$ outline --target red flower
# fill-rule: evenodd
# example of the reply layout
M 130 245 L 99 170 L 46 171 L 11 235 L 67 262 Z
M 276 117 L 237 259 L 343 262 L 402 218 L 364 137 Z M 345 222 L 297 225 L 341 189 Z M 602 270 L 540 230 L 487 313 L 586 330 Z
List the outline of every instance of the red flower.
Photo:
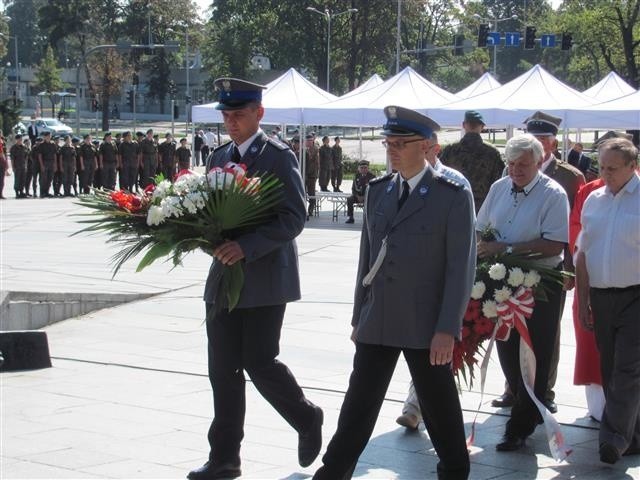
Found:
M 156 187 L 157 186 L 153 183 L 150 184 L 144 188 L 144 193 L 148 195 L 153 193 Z

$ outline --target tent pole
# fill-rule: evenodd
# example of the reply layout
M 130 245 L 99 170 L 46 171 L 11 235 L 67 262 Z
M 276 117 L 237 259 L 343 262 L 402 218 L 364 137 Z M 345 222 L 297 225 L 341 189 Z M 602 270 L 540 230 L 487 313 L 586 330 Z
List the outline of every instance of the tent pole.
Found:
M 361 125 L 358 129 L 359 143 L 359 160 L 362 160 L 363 158 L 363 147 L 362 132 L 362 128 Z

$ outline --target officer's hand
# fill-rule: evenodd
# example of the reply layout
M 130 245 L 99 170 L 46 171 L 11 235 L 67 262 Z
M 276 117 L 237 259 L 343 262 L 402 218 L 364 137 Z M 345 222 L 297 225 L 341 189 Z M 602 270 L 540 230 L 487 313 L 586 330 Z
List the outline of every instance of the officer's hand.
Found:
M 593 318 L 591 309 L 590 305 L 587 305 L 586 308 L 579 306 L 579 320 L 581 325 L 585 330 L 589 331 L 593 331 L 594 327 Z
M 356 327 L 354 326 L 352 330 L 351 337 L 350 335 L 350 340 L 355 343 L 356 341 Z
M 563 289 L 566 291 L 572 290 L 575 286 L 575 277 L 571 276 L 572 277 L 564 277 L 563 282 Z
M 451 363 L 454 343 L 454 337 L 448 333 L 436 332 L 432 339 L 430 347 L 430 361 L 431 365 L 444 365 L 450 362 Z
M 480 240 L 477 245 L 477 253 L 480 258 L 485 258 L 497 255 L 505 250 L 505 246 L 503 242 L 491 241 L 484 241 Z
M 232 241 L 228 241 L 214 249 L 213 254 L 219 261 L 225 265 L 233 265 L 238 261 L 244 258 L 244 254 L 238 242 Z

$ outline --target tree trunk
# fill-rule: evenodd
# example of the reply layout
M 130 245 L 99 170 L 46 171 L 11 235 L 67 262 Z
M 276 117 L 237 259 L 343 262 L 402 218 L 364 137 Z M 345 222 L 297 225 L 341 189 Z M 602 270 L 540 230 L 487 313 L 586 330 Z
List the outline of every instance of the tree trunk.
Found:
M 110 97 L 107 92 L 103 92 L 102 99 L 102 131 L 105 132 L 109 131 L 110 128 L 109 123 L 109 118 L 110 112 L 109 107 L 110 101 Z

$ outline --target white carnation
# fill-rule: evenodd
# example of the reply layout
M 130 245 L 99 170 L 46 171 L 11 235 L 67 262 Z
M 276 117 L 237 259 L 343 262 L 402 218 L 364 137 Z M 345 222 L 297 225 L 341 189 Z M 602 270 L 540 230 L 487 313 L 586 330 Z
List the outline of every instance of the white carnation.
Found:
M 177 193 L 183 194 L 197 190 L 201 186 L 205 180 L 205 176 L 194 172 L 190 172 L 180 176 L 174 183 L 174 188 Z
M 165 216 L 161 207 L 157 206 L 150 206 L 147 216 L 147 224 L 151 226 L 158 225 L 165 221 Z
M 482 298 L 486 290 L 486 286 L 485 286 L 484 282 L 480 281 L 476 282 L 475 282 L 472 288 L 471 293 L 471 298 L 477 300 Z
M 236 182 L 234 174 L 225 172 L 220 169 L 214 169 L 207 175 L 207 179 L 211 188 L 217 190 L 224 189 L 228 188 Z
M 163 180 L 156 186 L 153 192 L 152 196 L 152 200 L 161 199 L 165 198 L 169 194 L 172 184 L 169 180 Z
M 181 207 L 181 199 L 175 196 L 171 196 L 163 199 L 160 204 L 160 208 L 161 208 L 165 217 L 178 217 L 182 216 L 184 212 Z
M 488 272 L 491 279 L 496 280 L 502 280 L 506 276 L 506 272 L 507 272 L 506 268 L 503 264 L 499 263 L 496 263 L 490 267 L 489 272 Z
M 531 270 L 525 274 L 524 282 L 523 283 L 525 287 L 531 288 L 535 286 L 541 281 L 541 277 L 537 271 L 535 270 Z
M 197 207 L 196 203 L 192 200 L 194 194 L 187 194 L 182 200 L 182 207 L 188 211 L 189 213 L 193 214 L 197 213 L 198 208 Z
M 522 269 L 518 267 L 513 267 L 515 268 L 510 269 L 508 278 L 507 283 L 513 287 L 517 287 L 523 284 L 525 277 L 525 275 Z
M 494 298 L 497 303 L 500 303 L 504 302 L 510 298 L 512 294 L 512 290 L 505 286 L 499 289 L 496 289 L 494 293 Z
M 491 300 L 488 300 L 482 303 L 482 311 L 483 315 L 487 318 L 495 318 L 498 316 L 497 309 L 497 305 L 495 301 Z

